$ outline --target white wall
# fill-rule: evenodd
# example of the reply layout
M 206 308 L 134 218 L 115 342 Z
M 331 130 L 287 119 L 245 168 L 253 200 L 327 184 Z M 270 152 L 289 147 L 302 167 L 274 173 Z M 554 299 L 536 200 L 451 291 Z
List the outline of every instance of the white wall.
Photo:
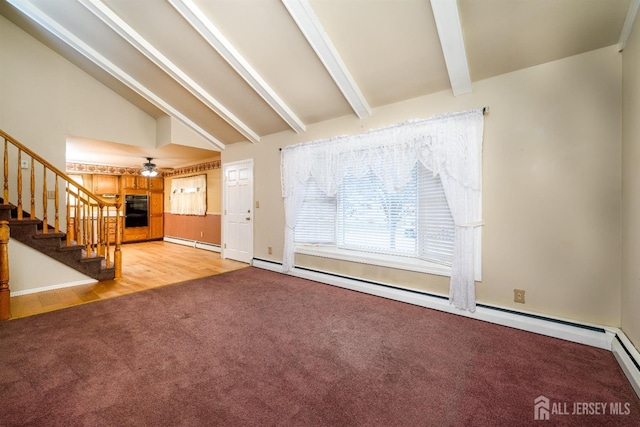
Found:
M 22 243 L 15 240 L 11 239 L 9 243 L 8 249 L 10 257 L 9 260 L 10 284 L 11 296 L 21 295 L 45 288 L 73 286 L 77 285 L 97 282 L 96 280 L 77 271 L 56 260 L 30 248 Z M 52 272 L 55 272 L 55 279 L 52 281 Z

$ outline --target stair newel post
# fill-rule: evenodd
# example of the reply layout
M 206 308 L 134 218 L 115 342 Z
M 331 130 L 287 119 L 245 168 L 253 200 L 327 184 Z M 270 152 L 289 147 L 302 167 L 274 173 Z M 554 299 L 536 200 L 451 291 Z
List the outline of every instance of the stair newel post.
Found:
M 22 150 L 18 148 L 17 162 L 18 166 L 17 167 L 17 219 L 22 221 L 23 217 L 22 193 L 23 178 L 22 177 L 21 158 Z
M 35 170 L 34 168 L 35 162 L 33 157 L 31 157 L 30 183 L 30 218 L 33 219 L 36 217 L 35 208 Z
M 4 204 L 9 204 L 9 171 L 8 148 L 8 142 L 6 138 L 4 138 L 4 191 L 3 195 L 4 199 Z
M 54 232 L 58 234 L 60 229 L 59 224 L 59 183 L 58 176 L 56 173 L 55 178 L 55 188 L 54 192 L 55 196 L 54 204 L 55 208 L 54 217 Z
M 47 214 L 48 210 L 47 187 L 47 169 L 46 165 L 43 165 L 43 206 L 42 223 L 43 231 L 42 229 L 43 234 L 48 234 L 48 216 Z M 20 207 L 19 210 L 20 213 Z
M 7 220 L 2 220 L 0 223 L 0 320 L 6 320 L 11 317 L 10 306 L 9 272 L 8 241 L 9 243 L 10 232 Z
M 122 236 L 121 223 L 121 200 L 119 194 L 116 198 L 116 207 L 115 238 L 114 255 L 115 277 L 117 279 L 122 277 L 122 264 L 121 241 Z

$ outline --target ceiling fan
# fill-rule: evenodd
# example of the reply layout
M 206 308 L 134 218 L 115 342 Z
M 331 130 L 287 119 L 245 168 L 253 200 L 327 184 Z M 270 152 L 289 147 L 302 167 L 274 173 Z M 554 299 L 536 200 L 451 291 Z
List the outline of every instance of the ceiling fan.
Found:
M 147 158 L 148 162 L 143 164 L 143 168 L 141 172 L 142 175 L 148 177 L 153 177 L 157 176 L 158 172 L 156 164 L 152 163 L 151 162 L 152 158 Z

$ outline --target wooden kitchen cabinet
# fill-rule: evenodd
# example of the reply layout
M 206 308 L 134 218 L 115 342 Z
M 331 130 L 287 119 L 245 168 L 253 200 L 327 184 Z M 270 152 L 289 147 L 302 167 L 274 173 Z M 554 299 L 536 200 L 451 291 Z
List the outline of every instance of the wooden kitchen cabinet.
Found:
M 108 241 L 110 244 L 114 244 L 116 240 L 116 218 L 114 217 L 108 217 L 110 218 L 106 218 L 106 222 Z M 122 217 L 119 217 L 120 224 L 120 228 L 122 231 Z
M 151 191 L 163 191 L 164 187 L 164 178 L 160 176 L 158 176 L 154 177 L 148 178 L 148 189 Z
M 109 244 L 115 244 L 116 240 L 116 217 L 103 218 L 106 223 L 106 228 L 107 236 Z M 77 241 L 75 233 L 75 217 L 68 218 L 67 227 L 67 233 L 72 241 Z M 89 226 L 94 228 L 93 232 L 94 236 L 94 243 L 97 243 L 96 238 L 97 235 L 95 229 L 98 225 L 97 224 L 97 219 L 92 219 L 92 225 Z M 120 229 L 122 229 L 122 217 L 120 217 Z M 81 226 L 85 226 L 84 222 Z
M 160 239 L 164 237 L 163 221 L 164 207 L 163 192 L 153 192 L 149 192 L 149 239 Z
M 147 177 L 142 176 L 138 175 L 122 175 L 122 183 L 123 189 L 148 189 L 148 181 Z
M 149 235 L 148 230 L 149 232 L 149 227 L 135 227 L 133 228 L 124 228 L 123 233 L 123 242 L 129 242 L 134 241 L 147 240 Z
M 158 216 L 154 217 L 150 217 L 149 222 L 149 239 L 161 239 L 164 237 L 163 218 L 162 216 Z
M 118 176 L 110 175 L 93 175 L 93 192 L 98 195 L 109 194 L 113 194 L 114 195 L 119 193 L 118 182 Z

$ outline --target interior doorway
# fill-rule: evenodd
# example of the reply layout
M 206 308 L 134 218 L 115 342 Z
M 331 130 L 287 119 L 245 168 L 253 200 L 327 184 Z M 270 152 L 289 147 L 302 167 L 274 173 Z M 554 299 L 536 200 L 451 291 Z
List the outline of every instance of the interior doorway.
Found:
M 253 159 L 223 164 L 223 219 L 222 242 L 222 257 L 247 263 L 251 263 L 253 256 Z

